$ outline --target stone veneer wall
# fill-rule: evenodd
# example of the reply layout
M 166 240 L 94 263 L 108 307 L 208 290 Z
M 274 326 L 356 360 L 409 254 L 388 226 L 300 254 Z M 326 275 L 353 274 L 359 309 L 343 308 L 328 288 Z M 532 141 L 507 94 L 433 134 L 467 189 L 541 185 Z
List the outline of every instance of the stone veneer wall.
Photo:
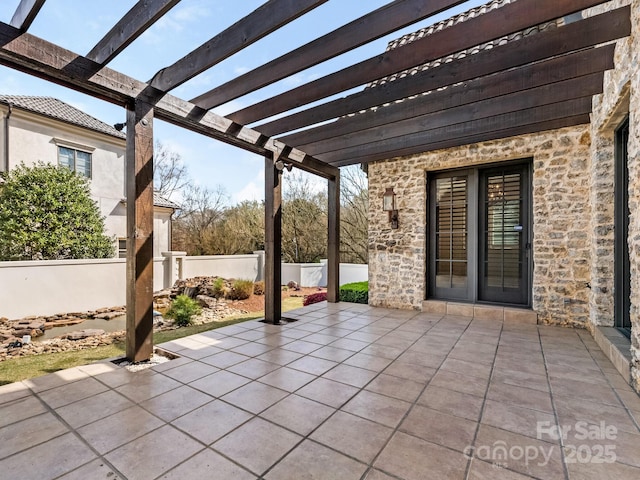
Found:
M 370 210 L 369 215 L 369 304 L 377 306 L 420 309 L 426 294 L 426 264 L 427 260 L 426 227 L 427 216 L 426 179 L 428 172 L 480 165 L 514 159 L 533 158 L 533 251 L 534 261 L 533 284 L 533 308 L 538 312 L 540 321 L 547 323 L 584 325 L 588 319 L 589 290 L 586 285 L 591 279 L 590 207 L 589 200 L 590 172 L 590 141 L 589 126 L 585 125 L 443 150 L 397 159 L 376 162 L 369 165 Z M 386 187 L 394 187 L 401 227 L 395 231 L 390 228 L 387 213 L 382 211 L 381 198 Z

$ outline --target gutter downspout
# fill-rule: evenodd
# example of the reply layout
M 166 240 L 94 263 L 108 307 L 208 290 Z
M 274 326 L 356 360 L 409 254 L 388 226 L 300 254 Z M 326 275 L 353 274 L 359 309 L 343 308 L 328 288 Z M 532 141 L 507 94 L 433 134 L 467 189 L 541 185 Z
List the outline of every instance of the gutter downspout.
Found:
M 10 166 L 9 157 L 10 147 L 9 136 L 10 126 L 9 122 L 12 112 L 12 105 L 10 102 L 8 105 L 8 112 L 5 118 L 4 127 L 4 137 L 5 141 L 4 150 L 4 171 L 8 173 Z

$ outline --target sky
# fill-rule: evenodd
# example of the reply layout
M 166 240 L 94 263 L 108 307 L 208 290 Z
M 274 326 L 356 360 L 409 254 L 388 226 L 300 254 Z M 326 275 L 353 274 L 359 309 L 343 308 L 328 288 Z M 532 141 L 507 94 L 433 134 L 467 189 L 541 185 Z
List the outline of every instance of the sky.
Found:
M 148 81 L 160 69 L 168 66 L 263 4 L 265 0 L 183 0 L 112 61 L 109 67 L 142 81 Z M 234 78 L 390 2 L 390 0 L 331 0 L 173 90 L 172 95 L 188 100 Z M 264 158 L 205 136 L 156 120 L 154 124 L 154 136 L 171 150 L 180 154 L 194 183 L 213 188 L 222 185 L 227 193 L 229 205 L 244 200 L 260 200 L 264 198 Z M 47 0 L 28 32 L 84 56 L 136 2 L 132 0 Z M 283 80 L 214 109 L 216 113 L 224 115 L 384 52 L 388 42 L 404 34 L 412 32 L 487 1 L 471 0 L 446 13 L 418 23 Z M 126 114 L 123 108 L 5 67 L 0 66 L 0 94 L 50 96 L 58 98 L 109 124 L 126 122 Z M 0 21 L 9 23 L 19 0 L 1 0 L 0 5 Z

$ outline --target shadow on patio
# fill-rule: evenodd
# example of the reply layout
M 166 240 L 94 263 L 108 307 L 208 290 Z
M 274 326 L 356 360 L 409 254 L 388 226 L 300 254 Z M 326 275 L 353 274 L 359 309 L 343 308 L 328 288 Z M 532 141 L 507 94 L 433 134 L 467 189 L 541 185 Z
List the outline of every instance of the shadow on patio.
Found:
M 360 305 L 321 303 L 287 314 L 298 321 L 280 327 L 252 321 L 177 340 L 162 346 L 181 358 L 135 374 L 108 363 L 98 363 L 0 387 L 0 468 L 3 478 L 152 479 L 158 478 L 277 479 L 556 479 L 640 479 L 640 398 L 632 391 L 586 331 L 373 308 Z M 559 425 L 566 437 L 559 439 Z

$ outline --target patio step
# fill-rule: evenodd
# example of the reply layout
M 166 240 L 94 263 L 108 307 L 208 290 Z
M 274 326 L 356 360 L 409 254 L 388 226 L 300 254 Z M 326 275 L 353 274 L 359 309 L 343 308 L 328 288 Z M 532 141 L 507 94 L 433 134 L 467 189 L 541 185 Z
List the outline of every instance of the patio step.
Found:
M 439 314 L 472 317 L 480 319 L 493 319 L 501 321 L 516 323 L 537 325 L 537 314 L 534 310 L 528 309 L 515 308 L 474 304 L 433 300 L 425 300 L 422 305 L 422 311 L 426 313 L 435 313 Z
M 594 339 L 600 348 L 627 382 L 631 383 L 631 352 L 630 350 L 631 344 L 630 340 L 617 329 L 612 327 L 604 327 L 598 326 L 592 331 Z

